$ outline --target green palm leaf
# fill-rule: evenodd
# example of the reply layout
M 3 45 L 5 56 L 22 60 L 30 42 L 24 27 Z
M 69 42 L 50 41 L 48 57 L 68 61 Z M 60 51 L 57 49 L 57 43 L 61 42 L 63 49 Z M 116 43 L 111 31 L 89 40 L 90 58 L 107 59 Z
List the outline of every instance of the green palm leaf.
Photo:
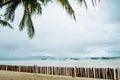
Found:
M 57 0 L 57 2 L 59 2 L 63 7 L 64 9 L 65 7 L 66 12 L 71 16 L 75 19 L 73 20 L 76 20 L 75 13 L 68 0 Z
M 52 2 L 52 0 L 40 0 L 40 1 L 43 5 L 47 5 L 49 3 L 47 2 Z
M 19 25 L 19 30 L 22 31 L 24 29 L 27 17 L 28 13 L 27 15 L 26 9 L 24 9 L 24 13 L 21 21 Z
M 26 25 L 27 27 L 27 29 L 28 33 L 30 39 L 31 38 L 33 37 L 35 33 L 34 28 L 32 21 L 30 12 L 29 12 L 28 8 L 24 10 L 24 15 L 21 21 L 19 26 L 19 30 L 22 31 L 23 30 Z
M 6 21 L 11 20 L 9 21 L 13 22 L 15 14 L 15 11 L 19 4 L 20 4 L 20 0 L 16 1 L 8 5 L 6 9 L 5 14 L 4 13 L 5 19 Z
M 12 29 L 14 28 L 7 22 L 8 21 L 2 20 L 0 18 L 0 26 L 4 27 L 8 27 L 7 26 Z
M 28 33 L 28 34 L 30 38 L 33 38 L 34 34 L 35 34 L 34 27 L 32 22 L 31 15 L 32 14 L 28 13 L 28 18 L 27 16 L 26 22 Z
M 32 38 L 33 37 L 35 33 L 34 28 L 31 17 L 33 14 L 41 14 L 41 5 L 37 2 L 33 4 L 33 2 L 25 1 L 23 1 L 24 11 L 23 17 L 21 21 L 19 27 L 20 32 L 21 31 L 26 27 L 27 27 L 27 31 L 30 38 Z

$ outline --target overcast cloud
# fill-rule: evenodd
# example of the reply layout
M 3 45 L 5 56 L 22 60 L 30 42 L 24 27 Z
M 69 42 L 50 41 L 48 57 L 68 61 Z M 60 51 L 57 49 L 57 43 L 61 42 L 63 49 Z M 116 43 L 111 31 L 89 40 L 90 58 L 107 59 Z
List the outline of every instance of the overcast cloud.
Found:
M 12 24 L 15 28 L 15 30 L 11 30 L 7 28 L 4 28 L 0 27 L 0 56 L 36 56 L 38 55 L 47 56 L 75 57 L 102 56 L 120 56 L 120 16 L 119 12 L 120 2 L 119 0 L 101 0 L 100 4 L 99 2 L 96 8 L 90 6 L 87 10 L 84 7 L 80 8 L 79 6 L 73 5 L 75 7 L 76 11 L 76 16 L 77 20 L 76 22 L 69 16 L 66 13 L 60 5 L 55 5 L 58 3 L 54 3 L 49 5 L 43 9 L 43 14 L 40 16 L 34 16 L 33 19 L 36 32 L 36 33 L 33 39 L 31 40 L 28 38 L 26 30 L 19 32 L 18 27 L 18 25 L 22 16 L 22 8 L 21 6 L 17 12 L 15 20 L 13 24 Z

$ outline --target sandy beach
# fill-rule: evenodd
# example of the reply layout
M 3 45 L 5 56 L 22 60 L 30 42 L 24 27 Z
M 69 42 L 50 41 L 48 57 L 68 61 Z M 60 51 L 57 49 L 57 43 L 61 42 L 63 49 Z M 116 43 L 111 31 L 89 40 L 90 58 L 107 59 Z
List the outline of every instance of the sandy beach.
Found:
M 0 80 L 109 80 L 107 79 L 99 79 L 87 78 L 83 78 L 77 77 L 75 78 L 63 76 L 58 76 L 46 75 L 40 74 L 28 73 L 20 72 L 6 71 L 0 71 Z

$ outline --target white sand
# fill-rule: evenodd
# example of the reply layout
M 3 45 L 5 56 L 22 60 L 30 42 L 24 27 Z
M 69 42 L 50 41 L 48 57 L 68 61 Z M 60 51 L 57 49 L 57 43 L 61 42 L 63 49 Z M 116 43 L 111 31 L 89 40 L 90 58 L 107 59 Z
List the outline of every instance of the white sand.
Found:
M 0 71 L 0 80 L 108 80 L 106 79 L 100 79 L 86 78 L 81 78 L 79 77 L 75 78 L 63 76 L 55 76 L 47 75 L 39 74 L 29 73 L 19 72 L 5 71 Z
M 117 62 L 113 61 L 88 61 L 90 60 L 86 61 L 78 61 L 80 60 L 76 61 L 40 61 L 36 60 L 38 61 L 16 61 L 18 62 L 14 61 L 7 61 L 7 63 L 3 61 L 4 62 L 0 62 L 1 64 L 6 65 L 20 65 L 31 66 L 35 65 L 42 66 L 54 66 L 61 67 L 59 66 L 66 67 L 76 67 L 74 66 L 81 67 L 101 67 L 99 68 L 106 67 L 111 67 L 115 68 L 120 67 L 120 62 L 116 61 Z

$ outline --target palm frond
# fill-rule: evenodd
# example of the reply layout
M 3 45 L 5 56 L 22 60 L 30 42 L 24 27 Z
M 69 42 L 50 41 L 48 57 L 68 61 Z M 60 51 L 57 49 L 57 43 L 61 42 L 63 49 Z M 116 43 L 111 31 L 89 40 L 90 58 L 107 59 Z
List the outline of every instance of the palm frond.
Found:
M 8 21 L 2 20 L 0 18 L 0 26 L 4 27 L 8 27 L 7 26 L 12 29 L 14 28 L 9 24 L 11 23 L 6 22 Z
M 8 5 L 7 7 L 4 15 L 6 21 L 7 20 L 8 21 L 9 19 L 12 23 L 13 22 L 15 15 L 15 11 L 19 4 L 20 4 L 20 0 L 16 1 Z
M 38 14 L 42 14 L 42 9 L 41 4 L 37 2 L 36 5 L 36 13 Z
M 52 0 L 40 0 L 40 1 L 44 6 L 48 4 L 50 2 L 52 2 Z
M 32 38 L 33 38 L 34 34 L 35 34 L 34 27 L 32 22 L 31 15 L 32 14 L 28 13 L 28 17 L 26 21 L 27 28 L 29 37 Z
M 87 9 L 88 7 L 86 0 L 77 0 L 78 3 L 83 4 L 84 4 Z M 95 7 L 97 5 L 97 1 L 100 2 L 100 0 L 91 0 L 92 5 Z
M 0 0 L 0 3 L 4 2 L 2 1 L 4 0 Z
M 19 30 L 22 31 L 24 29 L 27 17 L 27 13 L 25 8 L 24 10 L 24 13 L 21 21 L 19 25 Z
M 27 30 L 29 38 L 32 38 L 33 37 L 35 33 L 33 23 L 31 17 L 31 13 L 30 13 L 28 8 L 25 8 L 23 17 L 21 21 L 19 26 L 19 30 L 22 31 L 25 27 L 26 25 L 27 29 Z
M 86 8 L 88 8 L 86 0 L 77 0 L 77 2 L 81 5 L 83 5 L 84 4 Z
M 62 8 L 66 8 L 65 9 L 68 14 L 74 18 L 74 20 L 76 20 L 75 13 L 73 9 L 68 0 L 56 0 L 64 7 Z
M 42 8 L 40 2 L 37 1 L 39 0 L 22 0 L 24 8 L 28 8 L 29 12 L 32 14 L 42 14 Z
M 31 14 L 42 14 L 42 8 L 40 3 L 36 1 L 37 2 L 32 2 L 32 0 L 28 6 L 29 10 Z

